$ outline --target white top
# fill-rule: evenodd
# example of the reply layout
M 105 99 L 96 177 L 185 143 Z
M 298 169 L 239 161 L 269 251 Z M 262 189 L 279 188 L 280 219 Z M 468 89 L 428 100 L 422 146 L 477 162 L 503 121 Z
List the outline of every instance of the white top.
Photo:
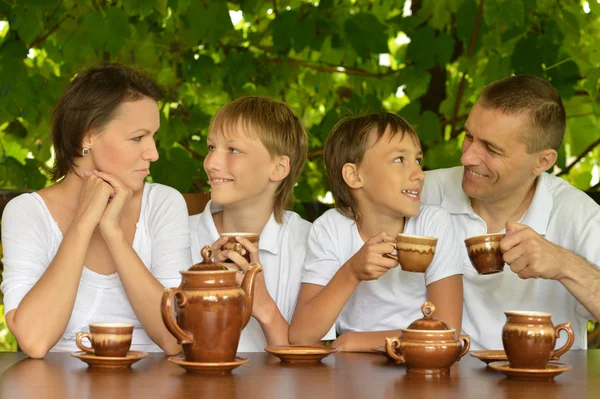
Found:
M 24 297 L 42 276 L 55 256 L 64 237 L 39 193 L 21 195 L 11 200 L 5 208 L 2 220 L 2 235 L 4 272 L 1 288 L 4 294 L 5 313 L 17 308 Z M 132 246 L 144 264 L 158 281 L 166 287 L 175 287 L 179 285 L 181 277 L 178 270 L 187 270 L 191 265 L 189 232 L 186 203 L 180 193 L 168 186 L 145 183 L 143 191 L 141 209 Z M 128 300 L 118 274 L 104 275 L 93 272 L 84 266 L 72 314 L 64 334 L 52 351 L 77 351 L 75 339 L 78 332 L 89 331 L 88 324 L 98 322 L 121 322 L 134 324 L 131 350 L 160 351 L 144 331 Z
M 389 271 L 377 280 L 362 281 L 344 307 L 335 324 L 337 331 L 340 335 L 349 331 L 377 331 L 398 329 L 406 327 L 415 320 L 422 318 L 421 307 L 427 301 L 426 286 L 443 278 L 462 273 L 459 248 L 449 216 L 441 207 L 422 206 L 418 215 L 407 219 L 404 229 L 404 234 L 434 237 L 438 238 L 434 259 L 424 274 L 403 271 L 399 266 Z M 307 259 L 301 282 L 326 286 L 336 273 L 364 244 L 355 222 L 343 215 L 336 209 L 330 209 L 314 222 L 309 235 Z M 333 327 L 323 339 L 327 340 L 336 338 Z
M 290 323 L 295 308 L 300 286 L 300 280 L 305 257 L 308 234 L 311 224 L 292 211 L 285 211 L 283 217 L 283 223 L 279 225 L 272 214 L 262 231 L 259 238 L 259 257 L 263 272 L 267 290 L 275 302 L 286 321 Z M 206 245 L 210 245 L 220 237 L 214 222 L 213 214 L 222 211 L 222 207 L 214 204 L 211 199 L 206 206 L 204 212 L 189 217 L 191 236 L 192 259 L 195 264 L 202 261 L 200 250 Z M 266 339 L 258 322 L 252 317 L 246 327 L 242 332 L 238 347 L 238 352 L 262 352 L 267 344 Z
M 503 349 L 501 335 L 506 319 L 504 310 L 526 310 L 551 313 L 554 325 L 570 321 L 575 335 L 574 349 L 587 348 L 586 327 L 587 321 L 593 317 L 558 281 L 539 279 L 521 279 L 506 266 L 502 273 L 483 276 L 478 275 L 469 260 L 464 243 L 461 247 L 464 274 L 464 295 L 463 332 L 470 335 L 472 349 Z M 550 241 L 583 257 L 596 266 L 600 266 L 600 252 L 598 248 L 600 241 L 600 207 L 586 194 L 570 185 L 563 179 L 544 173 L 539 177 L 532 203 L 520 222 L 527 225 Z M 469 198 L 462 190 L 463 166 L 426 172 L 425 184 L 422 199 L 422 203 L 439 204 L 449 211 L 459 240 L 473 236 L 487 233 L 487 225 L 472 209 Z M 567 336 L 562 332 L 557 344 L 562 346 Z

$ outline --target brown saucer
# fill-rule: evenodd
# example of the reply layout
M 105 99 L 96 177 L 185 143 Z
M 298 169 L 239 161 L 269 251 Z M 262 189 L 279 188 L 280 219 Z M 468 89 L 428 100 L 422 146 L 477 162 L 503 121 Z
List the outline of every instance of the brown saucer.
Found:
M 127 368 L 138 361 L 148 356 L 148 353 L 139 351 L 129 351 L 125 357 L 101 357 L 81 351 L 71 353 L 71 356 L 79 359 L 88 364 L 89 367 L 109 369 Z
M 573 369 L 571 365 L 565 363 L 554 361 L 548 362 L 545 369 L 521 369 L 511 368 L 508 361 L 501 361 L 499 362 L 491 362 L 488 366 L 493 369 L 502 372 L 510 379 L 529 380 L 553 380 L 558 375 L 564 372 Z
M 264 348 L 265 351 L 270 353 L 279 358 L 282 363 L 316 363 L 321 361 L 325 357 L 332 353 L 338 352 L 336 348 L 314 345 L 293 345 L 285 346 L 268 346 Z
M 374 352 L 380 354 L 384 356 L 389 360 L 396 362 L 386 351 L 385 346 L 375 346 L 370 349 Z M 404 363 L 399 363 L 402 364 Z
M 504 350 L 476 350 L 470 352 L 470 356 L 476 358 L 489 365 L 490 362 L 504 361 L 508 360 L 506 354 Z
M 187 372 L 195 374 L 222 374 L 231 373 L 232 370 L 244 364 L 249 362 L 249 359 L 236 356 L 235 361 L 231 362 L 211 363 L 191 362 L 185 361 L 184 355 L 179 355 L 177 356 L 169 357 L 168 360 L 173 363 L 185 369 Z

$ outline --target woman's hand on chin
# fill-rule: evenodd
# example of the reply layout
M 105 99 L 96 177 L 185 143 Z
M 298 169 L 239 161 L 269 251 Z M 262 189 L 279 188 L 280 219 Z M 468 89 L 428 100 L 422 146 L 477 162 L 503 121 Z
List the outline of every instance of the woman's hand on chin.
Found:
M 100 229 L 102 234 L 105 239 L 117 234 L 122 234 L 122 229 L 120 223 L 123 211 L 126 205 L 133 194 L 133 190 L 126 186 L 117 178 L 113 175 L 95 170 L 93 175 L 103 180 L 111 186 L 114 193 L 109 200 L 99 223 Z
M 115 196 L 115 191 L 111 185 L 103 179 L 93 174 L 93 172 L 83 171 L 82 176 L 84 180 L 80 193 L 79 205 L 75 221 L 77 223 L 81 223 L 93 229 L 100 223 L 111 197 Z

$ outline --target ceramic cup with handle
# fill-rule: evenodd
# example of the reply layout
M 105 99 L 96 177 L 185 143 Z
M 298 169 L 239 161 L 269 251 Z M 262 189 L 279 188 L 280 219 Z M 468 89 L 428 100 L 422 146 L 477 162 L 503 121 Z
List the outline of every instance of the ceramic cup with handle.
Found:
M 229 233 L 221 233 L 220 236 L 223 237 L 228 237 L 228 242 L 222 246 L 222 250 L 232 250 L 243 256 L 250 264 L 250 254 L 247 250 L 243 255 L 244 246 L 235 239 L 239 236 L 246 239 L 258 247 L 259 234 L 254 233 L 240 232 L 231 232 Z M 229 259 L 225 262 L 231 262 Z
M 523 369 L 544 369 L 549 360 L 555 360 L 568 351 L 574 342 L 574 333 L 569 322 L 554 326 L 551 320 L 551 314 L 542 312 L 512 311 L 505 311 L 507 320 L 503 328 L 502 335 L 503 345 L 511 368 Z M 560 348 L 555 350 L 555 344 L 561 330 L 567 332 L 567 342 Z
M 500 242 L 505 235 L 503 234 L 487 234 L 468 238 L 464 241 L 466 246 L 469 258 L 474 267 L 480 275 L 485 275 L 498 273 L 503 271 L 505 263 L 503 259 L 503 254 L 500 248 Z
M 432 237 L 408 235 L 399 233 L 396 237 L 396 241 L 391 243 L 396 250 L 396 254 L 383 254 L 387 257 L 398 261 L 402 270 L 410 272 L 424 273 L 432 262 L 435 252 L 438 238 Z
M 93 323 L 89 325 L 89 332 L 81 332 L 77 334 L 76 340 L 76 344 L 82 351 L 102 357 L 126 357 L 131 345 L 132 340 L 133 324 L 125 323 Z M 84 338 L 88 338 L 92 347 L 85 346 L 82 341 Z

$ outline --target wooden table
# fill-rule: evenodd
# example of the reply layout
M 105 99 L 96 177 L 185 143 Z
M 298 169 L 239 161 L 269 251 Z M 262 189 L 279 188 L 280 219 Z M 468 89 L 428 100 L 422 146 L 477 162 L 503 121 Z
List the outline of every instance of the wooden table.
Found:
M 320 364 L 309 366 L 286 366 L 264 353 L 239 354 L 250 359 L 249 363 L 234 370 L 232 375 L 216 376 L 187 375 L 184 370 L 169 362 L 160 354 L 152 354 L 126 370 L 106 370 L 88 369 L 87 365 L 65 353 L 51 353 L 43 360 L 31 360 L 21 353 L 0 353 L 0 398 L 107 398 L 111 399 L 132 398 L 216 398 L 220 399 L 239 398 L 365 398 L 369 399 L 399 397 L 416 398 L 515 398 L 519 399 L 560 397 L 569 399 L 588 398 L 600 398 L 600 350 L 569 351 L 561 360 L 572 365 L 574 369 L 559 376 L 552 382 L 527 382 L 506 379 L 504 375 L 487 368 L 482 362 L 467 355 L 453 368 L 450 376 L 434 378 L 406 375 L 405 367 L 395 365 L 379 354 L 341 353 L 329 356 Z

